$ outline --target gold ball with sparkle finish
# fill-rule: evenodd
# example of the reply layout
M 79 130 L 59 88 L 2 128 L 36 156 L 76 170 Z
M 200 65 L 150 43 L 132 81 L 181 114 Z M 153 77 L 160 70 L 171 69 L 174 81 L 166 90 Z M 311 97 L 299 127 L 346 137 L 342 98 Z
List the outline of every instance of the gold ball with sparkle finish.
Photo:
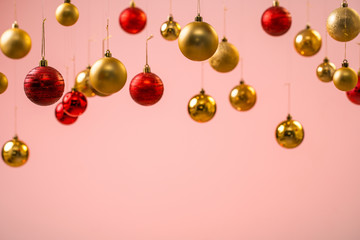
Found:
M 235 86 L 231 91 L 229 95 L 229 99 L 231 104 L 233 108 L 239 111 L 245 111 L 249 110 L 255 105 L 257 97 L 256 94 L 255 89 L 241 81 L 239 85 Z
M 2 156 L 3 160 L 8 166 L 15 167 L 19 167 L 25 164 L 27 161 L 29 157 L 29 149 L 27 145 L 19 139 L 16 135 L 13 139 L 5 143 L 2 149 Z
M 294 42 L 294 46 L 296 50 L 300 55 L 305 56 L 312 56 L 316 54 L 320 50 L 322 43 L 321 37 L 319 33 L 315 30 L 310 28 L 310 26 L 306 26 L 306 29 L 303 30 L 298 33 L 295 37 Z
M 96 95 L 92 89 L 89 83 L 90 75 L 90 71 L 91 67 L 89 66 L 84 70 L 78 73 L 75 79 L 75 83 L 74 88 L 76 88 L 79 92 L 83 93 L 86 97 L 93 97 Z
M 57 21 L 62 25 L 65 26 L 70 26 L 74 25 L 77 21 L 79 17 L 79 12 L 76 6 L 70 3 L 70 0 L 65 0 L 64 3 L 58 6 L 55 13 Z
M 164 22 L 161 26 L 160 31 L 161 34 L 164 39 L 169 41 L 173 41 L 177 39 L 179 35 L 181 30 L 181 26 L 175 21 L 174 21 L 172 16 L 170 14 L 168 21 Z
M 277 126 L 275 134 L 276 139 L 279 145 L 285 148 L 291 149 L 296 147 L 300 145 L 302 142 L 304 138 L 304 130 L 302 125 L 298 121 L 294 120 L 292 120 L 292 116 L 288 115 L 287 120 L 282 122 Z
M 214 116 L 216 112 L 216 103 L 214 99 L 210 96 L 205 94 L 206 93 L 202 90 L 199 94 L 191 98 L 188 104 L 188 112 L 191 118 L 196 121 L 200 123 L 204 123 L 210 121 Z
M 195 21 L 188 24 L 181 30 L 178 40 L 178 43 L 180 50 L 184 56 L 191 60 L 196 61 L 203 61 L 208 59 L 216 52 L 218 45 L 218 36 L 215 30 L 212 26 L 207 23 L 202 21 L 202 19 L 199 15 L 195 20 Z
M 358 80 L 358 78 L 357 74 L 353 69 L 349 67 L 348 62 L 344 60 L 341 68 L 337 69 L 334 74 L 333 76 L 333 80 L 335 87 L 342 91 L 349 91 L 355 88 L 357 84 Z
M 32 44 L 31 39 L 27 32 L 23 31 L 25 30 L 20 29 L 16 21 L 12 24 L 12 28 L 5 31 L 2 35 L 0 41 L 0 47 L 3 53 L 8 57 L 14 59 L 20 59 L 24 57 L 28 54 L 31 49 Z
M 336 9 L 330 13 L 327 20 L 326 27 L 327 31 L 332 38 L 338 41 L 343 42 L 351 41 L 353 39 L 357 37 L 360 31 L 360 18 L 358 13 L 353 9 L 348 7 L 347 3 L 342 3 L 341 7 Z
M 0 71 L 0 94 L 4 93 L 6 90 L 8 86 L 8 80 L 6 76 L 2 73 Z
M 319 80 L 320 80 L 323 82 L 328 82 L 332 81 L 333 77 L 334 74 L 336 70 L 336 66 L 333 63 L 329 62 L 328 58 L 325 58 L 323 62 L 319 65 L 318 66 L 316 70 L 316 74 Z
M 220 72 L 224 73 L 232 71 L 237 65 L 239 61 L 239 53 L 237 49 L 233 44 L 229 43 L 225 37 L 224 37 L 220 43 L 219 44 L 217 49 L 215 53 L 209 60 L 209 62 L 212 68 L 217 71 Z

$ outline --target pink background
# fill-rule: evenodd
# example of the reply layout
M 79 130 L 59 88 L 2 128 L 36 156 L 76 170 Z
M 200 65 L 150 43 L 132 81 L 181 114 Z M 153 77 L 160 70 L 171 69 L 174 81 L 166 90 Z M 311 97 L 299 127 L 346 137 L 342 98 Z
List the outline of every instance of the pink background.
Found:
M 271 0 L 246 1 L 226 0 L 227 11 L 227 37 L 238 49 L 244 60 L 244 80 L 256 89 L 259 100 L 250 112 L 236 112 L 228 102 L 229 91 L 240 81 L 240 67 L 227 74 L 216 73 L 206 62 L 205 67 L 205 91 L 216 99 L 218 110 L 213 120 L 205 124 L 196 123 L 187 115 L 187 101 L 200 91 L 200 63 L 188 60 L 180 52 L 176 42 L 166 42 L 159 34 L 160 25 L 166 20 L 169 12 L 169 0 L 136 0 L 137 5 L 148 14 L 147 28 L 138 35 L 129 35 L 120 29 L 118 19 L 119 13 L 129 5 L 128 0 L 97 1 L 93 0 L 73 1 L 80 11 L 79 21 L 72 27 L 66 28 L 57 23 L 54 15 L 56 7 L 63 1 L 44 1 L 44 14 L 46 18 L 46 57 L 50 66 L 57 68 L 68 81 L 67 90 L 74 84 L 74 74 L 87 67 L 87 44 L 89 38 L 95 39 L 91 44 L 91 64 L 101 57 L 101 40 L 105 35 L 106 18 L 110 15 L 110 48 L 114 56 L 123 62 L 128 72 L 128 81 L 121 91 L 108 98 L 96 97 L 89 99 L 88 109 L 73 126 L 62 126 L 54 117 L 55 106 L 41 107 L 29 102 L 23 91 L 23 78 L 40 61 L 42 1 L 17 0 L 19 26 L 30 34 L 34 43 L 31 52 L 23 59 L 15 61 L 0 54 L 0 71 L 6 74 L 9 80 L 9 88 L 0 98 L 0 145 L 14 136 L 14 100 L 17 95 L 19 137 L 30 146 L 30 158 L 26 166 L 15 169 L 0 163 L 0 240 L 34 240 L 95 239 L 154 240 L 265 240 L 360 240 L 360 164 L 358 150 L 360 107 L 349 102 L 344 93 L 336 89 L 332 83 L 322 83 L 316 78 L 315 69 L 325 56 L 324 47 L 316 56 L 307 58 L 299 56 L 293 48 L 293 37 L 306 26 L 306 1 L 280 1 L 293 15 L 293 23 L 289 32 L 281 37 L 271 37 L 262 30 L 260 23 L 261 13 L 273 4 Z M 164 81 L 165 93 L 159 103 L 151 107 L 140 106 L 131 99 L 128 89 L 131 78 L 141 71 L 145 63 L 145 39 L 151 33 L 156 37 L 149 44 L 149 63 L 152 69 Z M 275 127 L 287 116 L 287 81 L 292 83 L 291 114 L 305 127 L 305 140 L 297 149 L 289 150 L 280 147 L 274 138 Z M 340 6 L 340 0 L 310 1 L 310 25 L 324 36 L 326 18 L 331 11 Z M 202 1 L 201 12 L 204 20 L 213 25 L 221 38 L 223 34 L 223 1 Z M 183 26 L 192 21 L 196 14 L 196 0 L 173 0 L 173 12 L 175 19 Z M 0 33 L 9 28 L 14 20 L 13 1 L 0 1 Z M 328 38 L 328 57 L 339 67 L 344 57 L 344 44 Z M 358 37 L 348 44 L 348 61 L 355 70 L 359 69 Z M 360 1 L 349 1 L 349 6 L 360 12 Z M 75 54 L 75 72 L 72 59 Z

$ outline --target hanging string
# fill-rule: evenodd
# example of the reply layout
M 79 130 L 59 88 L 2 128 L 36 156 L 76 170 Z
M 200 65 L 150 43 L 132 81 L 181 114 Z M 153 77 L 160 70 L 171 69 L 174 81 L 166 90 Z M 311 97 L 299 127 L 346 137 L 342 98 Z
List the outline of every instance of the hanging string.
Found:
M 240 70 L 241 72 L 240 73 L 241 81 L 243 81 L 243 59 L 244 58 L 240 57 Z
M 197 3 L 197 15 L 200 16 L 200 9 L 201 11 L 200 6 L 200 0 L 198 0 Z
M 42 59 L 45 59 L 45 24 L 46 18 L 43 19 L 42 30 L 42 42 L 41 53 Z
M 360 71 L 360 43 L 358 43 L 359 47 L 359 73 Z
M 345 48 L 344 59 L 346 59 L 347 55 L 346 57 L 347 45 L 345 41 Z
M 224 31 L 223 34 L 225 39 L 226 35 L 226 13 L 227 9 L 225 5 L 225 0 L 224 3 L 224 10 L 223 19 L 224 17 L 223 22 L 224 23 L 223 30 Z
M 17 23 L 18 18 L 17 20 L 17 4 L 16 0 L 14 0 L 14 18 Z
M 70 85 L 68 85 L 69 73 L 69 66 L 67 65 L 65 65 L 66 70 L 66 74 L 65 85 L 66 87 Z
M 42 15 L 42 19 L 44 19 L 44 0 L 42 0 L 41 7 Z
M 202 61 L 201 64 L 201 90 L 204 90 L 204 61 Z
M 87 50 L 88 65 L 89 67 L 91 64 L 91 56 L 90 58 L 91 50 L 91 43 L 92 39 L 88 39 L 88 50 L 87 48 L 88 52 Z
M 109 37 L 110 39 L 109 34 L 109 18 L 107 18 L 107 25 L 106 29 L 107 33 L 107 48 L 109 51 Z
M 17 87 L 17 64 L 15 61 L 14 68 L 14 129 L 15 135 L 16 137 L 18 133 L 17 124 L 17 109 L 18 111 L 17 102 L 17 91 L 16 93 Z
M 77 78 L 76 77 L 76 59 L 75 54 L 74 52 L 72 60 L 73 62 L 73 79 Z
M 153 38 L 153 35 L 151 35 L 147 38 L 146 43 L 146 66 L 150 66 L 148 64 L 148 41 Z
M 325 28 L 325 57 L 329 56 L 328 55 L 328 41 L 327 40 L 328 34 Z
M 288 114 L 290 114 L 291 110 L 291 84 L 289 81 L 288 83 L 284 84 L 288 86 Z
M 311 1 L 307 0 L 307 8 L 306 12 L 307 11 L 306 17 L 307 19 L 306 18 L 307 24 L 308 25 L 310 25 L 310 2 Z
M 169 13 L 170 16 L 172 16 L 172 0 L 170 0 Z

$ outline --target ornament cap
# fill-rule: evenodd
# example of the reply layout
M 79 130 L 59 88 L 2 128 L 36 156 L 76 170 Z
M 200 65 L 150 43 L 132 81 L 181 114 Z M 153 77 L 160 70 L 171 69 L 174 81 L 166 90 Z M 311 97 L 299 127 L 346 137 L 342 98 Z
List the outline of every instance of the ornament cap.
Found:
M 287 121 L 289 121 L 293 118 L 292 117 L 289 113 L 287 116 Z
M 169 22 L 173 21 L 174 19 L 172 14 L 169 14 L 168 19 Z
M 72 90 L 70 91 L 74 92 L 77 91 L 75 92 L 79 91 L 74 87 L 70 89 Z
M 68 0 L 64 0 L 64 3 L 70 3 L 72 1 Z
M 18 137 L 16 133 L 13 138 L 14 140 L 18 140 Z
M 135 8 L 135 4 L 134 0 L 132 0 L 130 3 L 130 7 L 133 8 Z
M 88 65 L 87 68 L 88 69 L 90 70 L 91 69 L 91 65 Z
M 195 18 L 195 21 L 198 22 L 202 22 L 203 20 L 203 19 L 200 15 L 199 13 Z
M 112 55 L 110 51 L 111 50 L 106 50 L 105 55 L 103 56 L 108 57 L 112 57 Z
M 227 42 L 228 41 L 226 37 L 224 36 L 222 40 L 222 42 Z
M 40 61 L 39 66 L 44 67 L 48 66 L 48 64 L 47 59 L 46 61 L 43 57 Z
M 344 58 L 342 65 L 342 67 L 349 67 L 349 64 L 347 60 L 345 59 Z
M 273 6 L 276 7 L 280 6 L 279 5 L 279 1 L 278 0 L 274 0 L 273 2 Z
M 13 25 L 12 23 L 12 28 L 19 28 L 19 26 L 17 22 L 18 21 L 14 21 Z
M 202 88 L 200 92 L 200 94 L 203 94 L 201 95 L 205 94 L 205 90 Z
M 310 29 L 311 28 L 309 24 L 307 24 L 306 27 L 306 29 Z
M 328 63 L 329 61 L 329 60 L 326 56 L 323 61 L 324 63 Z
M 348 4 L 346 0 L 344 0 L 342 4 L 341 2 L 341 7 L 346 8 L 344 7 L 348 7 Z
M 144 67 L 143 72 L 146 73 L 151 73 L 151 70 L 149 65 L 147 63 Z
M 241 85 L 243 85 L 245 83 L 243 79 L 241 79 L 240 84 Z

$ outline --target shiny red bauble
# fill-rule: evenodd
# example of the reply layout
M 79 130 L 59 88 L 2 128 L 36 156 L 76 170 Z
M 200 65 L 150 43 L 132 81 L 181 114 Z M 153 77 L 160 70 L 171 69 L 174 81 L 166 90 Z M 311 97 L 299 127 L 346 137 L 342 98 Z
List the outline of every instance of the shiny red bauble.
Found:
M 146 24 L 147 20 L 146 14 L 139 8 L 138 8 L 133 5 L 128 8 L 127 8 L 123 11 L 121 13 L 119 17 L 119 21 L 120 25 L 124 31 L 128 32 L 126 33 L 134 34 L 138 33 L 144 29 Z
M 59 122 L 65 125 L 69 125 L 75 122 L 78 118 L 79 117 L 74 117 L 70 116 L 64 112 L 63 103 L 59 103 L 56 108 L 55 111 L 55 116 Z
M 29 72 L 25 78 L 24 83 L 24 90 L 27 97 L 34 103 L 43 106 L 51 105 L 59 100 L 63 94 L 64 90 L 64 80 L 61 74 L 55 69 L 51 67 L 47 66 L 40 66 L 36 67 Z
M 67 93 L 64 95 L 62 103 L 63 103 L 63 108 L 66 114 L 72 117 L 76 117 L 80 115 L 86 110 L 87 106 L 87 100 L 84 94 L 78 91 L 74 90 L 71 90 L 73 91 Z
M 163 94 L 164 89 L 163 84 L 161 80 L 156 74 L 149 72 L 142 72 L 144 73 L 140 73 L 133 78 L 130 84 L 130 94 L 133 100 L 139 104 L 145 106 L 149 106 L 154 104 L 158 102 L 161 98 Z
M 278 2 L 275 2 L 274 6 L 271 7 L 266 10 L 263 14 L 261 19 L 261 23 L 264 30 L 264 31 L 270 35 L 275 36 L 279 36 L 284 34 L 290 29 L 292 21 L 292 19 L 291 15 L 288 10 L 282 7 L 278 6 Z
M 351 102 L 355 104 L 360 105 L 360 70 L 358 73 L 358 82 L 355 88 L 351 90 L 346 92 L 346 94 L 348 98 Z

